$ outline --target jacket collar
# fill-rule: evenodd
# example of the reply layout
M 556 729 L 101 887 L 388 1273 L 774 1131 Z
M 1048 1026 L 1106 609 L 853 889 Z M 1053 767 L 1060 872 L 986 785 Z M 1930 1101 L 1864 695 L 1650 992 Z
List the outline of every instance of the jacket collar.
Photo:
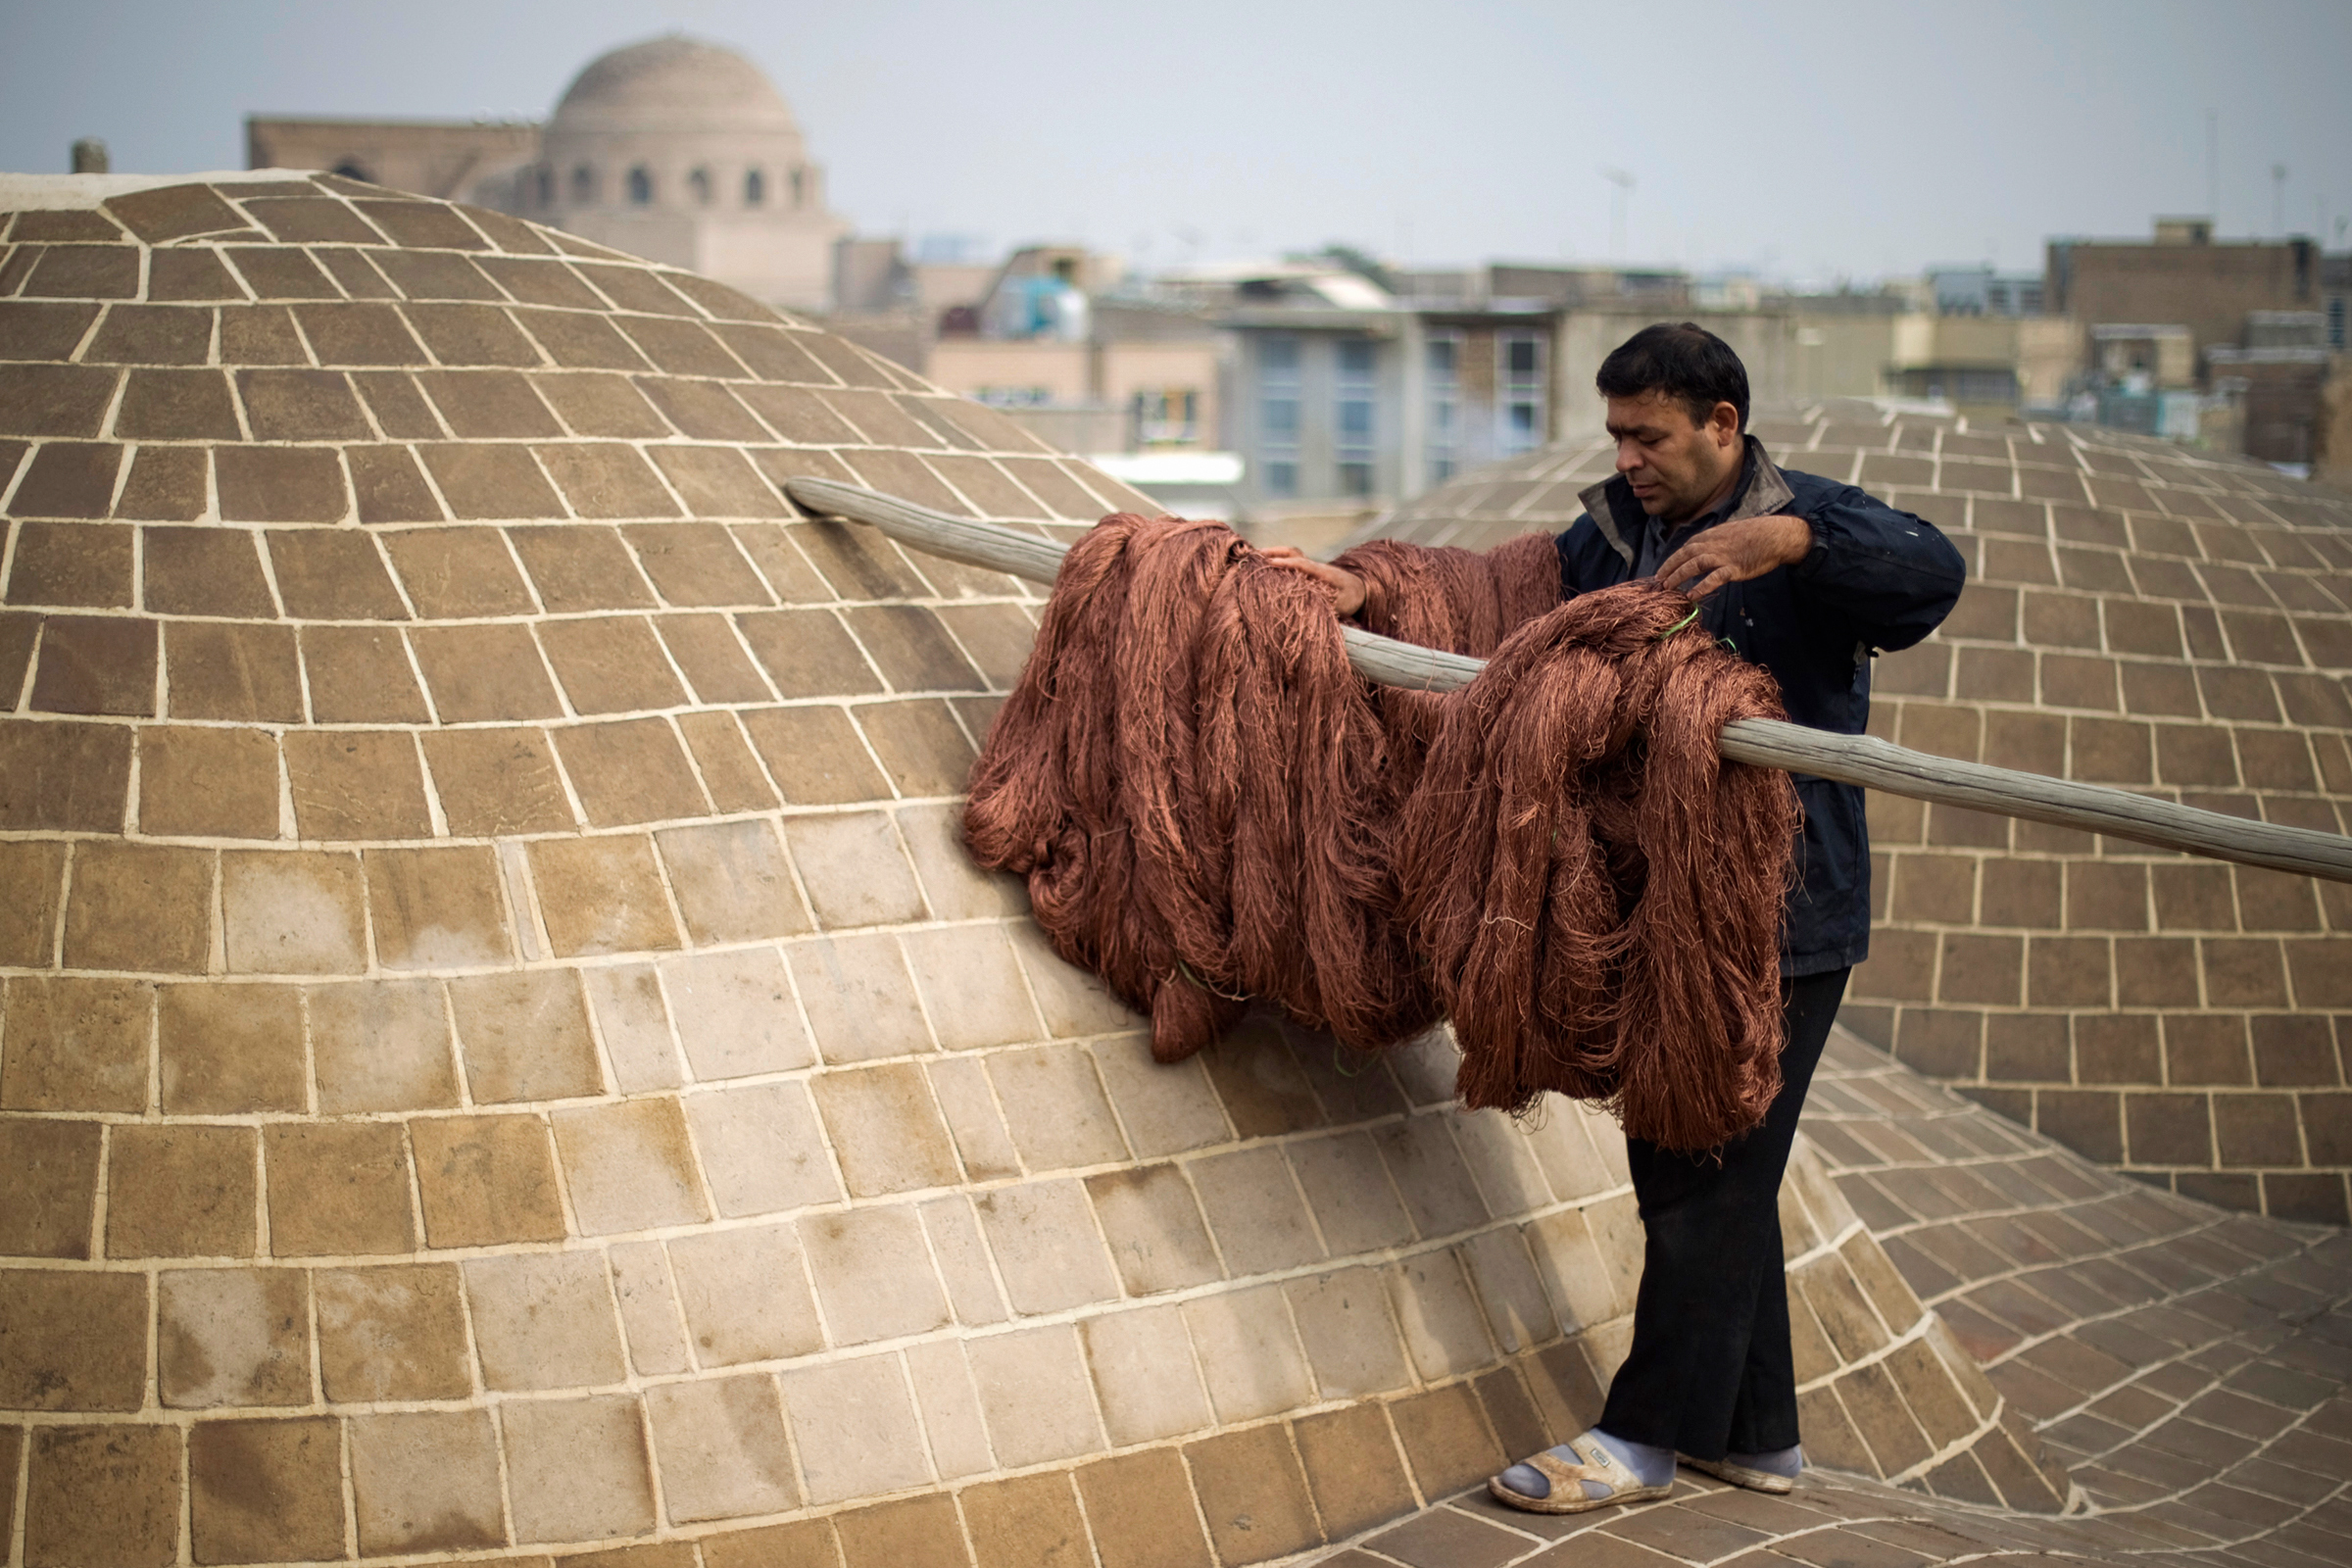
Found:
M 1602 534 L 1630 567 L 1637 560 L 1640 536 L 1650 521 L 1623 475 L 1614 475 L 1580 492 L 1581 501 Z M 1794 493 L 1781 469 L 1770 460 L 1761 441 L 1752 434 L 1745 436 L 1745 481 L 1729 510 L 1715 521 L 1724 522 L 1779 514 L 1794 499 Z

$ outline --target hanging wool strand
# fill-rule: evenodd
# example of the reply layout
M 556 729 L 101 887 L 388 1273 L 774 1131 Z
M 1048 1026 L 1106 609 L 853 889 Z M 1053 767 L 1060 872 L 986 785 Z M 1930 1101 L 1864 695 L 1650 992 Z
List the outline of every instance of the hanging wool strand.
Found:
M 1362 1050 L 1380 1049 L 1450 1015 L 1464 1054 L 1457 1086 L 1468 1104 L 1522 1108 L 1546 1089 L 1608 1102 L 1632 1133 L 1673 1149 L 1711 1149 L 1760 1118 L 1778 1085 L 1778 923 L 1797 816 L 1786 776 L 1721 760 L 1714 736 L 1730 718 L 1781 714 L 1774 682 L 1690 625 L 1687 600 L 1645 582 L 1560 603 L 1557 559 L 1548 537 L 1516 540 L 1487 555 L 1376 543 L 1340 558 L 1369 585 L 1363 619 L 1380 632 L 1492 661 L 1471 686 L 1447 695 L 1370 688 L 1352 673 L 1324 591 L 1305 575 L 1273 565 L 1221 524 L 1115 514 L 1082 537 L 1064 561 L 1031 656 L 976 764 L 964 822 L 977 859 L 1027 876 L 1037 917 L 1056 949 L 1152 1016 L 1154 1054 L 1176 1061 L 1208 1044 L 1256 996 Z

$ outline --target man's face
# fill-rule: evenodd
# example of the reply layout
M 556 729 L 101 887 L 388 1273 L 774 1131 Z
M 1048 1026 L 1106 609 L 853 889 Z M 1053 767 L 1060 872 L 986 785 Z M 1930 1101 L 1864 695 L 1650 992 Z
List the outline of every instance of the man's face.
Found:
M 1617 443 L 1616 470 L 1627 477 L 1645 513 L 1673 524 L 1688 520 L 1706 509 L 1737 475 L 1743 454 L 1736 408 L 1729 403 L 1719 403 L 1705 423 L 1694 422 L 1686 403 L 1654 391 L 1630 398 L 1611 397 L 1607 401 L 1606 431 Z

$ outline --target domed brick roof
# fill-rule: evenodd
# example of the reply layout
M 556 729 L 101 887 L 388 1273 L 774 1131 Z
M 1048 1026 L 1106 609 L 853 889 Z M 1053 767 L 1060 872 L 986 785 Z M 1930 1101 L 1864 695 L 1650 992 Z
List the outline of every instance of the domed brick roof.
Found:
M 2210 809 L 2342 833 L 2352 809 L 2352 499 L 2256 465 L 2093 428 L 2026 422 L 1984 428 L 1957 418 L 1845 403 L 1757 418 L 1753 429 L 1783 466 L 1858 484 L 1947 530 L 1969 559 L 1970 586 L 1938 634 L 1876 663 L 1872 732 L 1924 752 L 2149 792 Z M 2093 1158 L 2196 1197 L 2296 1218 L 2345 1222 L 2352 1127 L 2338 1030 L 2352 1003 L 2352 901 L 2342 886 L 1873 793 L 1875 912 L 1872 959 L 1855 973 L 1843 1017 L 1875 1044 Z M 1582 512 L 1576 493 L 1612 471 L 1606 444 L 1571 442 L 1462 477 L 1400 508 L 1374 532 L 1479 548 L 1524 531 L 1565 529 Z
M 760 68 L 733 50 L 680 35 L 667 35 L 612 50 L 584 67 L 560 99 L 549 125 L 553 134 L 594 129 L 665 130 L 715 128 L 729 130 L 796 130 L 788 105 Z
M 1063 535 L 1139 497 L 866 352 L 708 282 L 510 219 L 332 178 L 9 181 L 0 265 L 0 1519 L 28 1562 L 547 1561 L 551 1552 L 662 1543 L 658 1563 L 1041 1561 L 1040 1542 L 1092 1540 L 1103 1560 L 1260 1561 L 1357 1534 L 1581 1426 L 1623 1346 L 1641 1239 L 1614 1127 L 1565 1105 L 1531 1127 L 1456 1111 L 1442 1035 L 1356 1072 L 1323 1040 L 1257 1019 L 1200 1060 L 1156 1067 L 1138 1020 L 1045 949 L 1017 886 L 973 869 L 955 833 L 967 765 L 1030 641 L 1040 590 L 795 513 L 778 481 L 810 472 Z M 1811 1420 L 1847 1464 L 1935 1487 L 1959 1455 L 1979 1492 L 2045 1509 L 2061 1494 L 1983 1376 L 1926 1315 L 1808 1158 L 1784 1209 L 1808 1306 L 1838 1326 L 1800 1348 Z

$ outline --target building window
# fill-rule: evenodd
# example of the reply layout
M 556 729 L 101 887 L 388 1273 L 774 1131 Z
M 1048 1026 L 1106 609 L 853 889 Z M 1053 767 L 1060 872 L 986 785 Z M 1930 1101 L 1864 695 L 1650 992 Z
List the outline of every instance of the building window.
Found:
M 1460 458 L 1460 363 L 1462 344 L 1460 333 L 1446 332 L 1433 335 L 1426 344 L 1427 416 L 1426 458 L 1429 484 L 1442 483 L 1458 471 Z
M 571 199 L 574 204 L 588 204 L 596 199 L 596 176 L 590 165 L 582 164 L 574 167 L 570 176 Z
M 1365 338 L 1340 341 L 1335 388 L 1335 433 L 1334 452 L 1338 489 L 1343 496 L 1369 497 L 1374 491 L 1377 386 L 1377 344 Z
M 1259 343 L 1259 441 L 1263 491 L 1272 497 L 1297 496 L 1301 383 L 1299 339 L 1287 335 L 1268 335 Z
M 789 177 L 791 206 L 797 211 L 805 205 L 806 187 L 805 170 L 800 165 L 791 170 Z
M 1498 450 L 1503 457 L 1524 453 L 1543 446 L 1547 434 L 1547 404 L 1544 366 L 1544 339 L 1532 333 L 1502 334 L 1497 343 L 1500 376 Z
M 1198 394 L 1192 388 L 1160 388 L 1135 392 L 1133 399 L 1136 440 L 1143 446 L 1191 443 L 1198 439 Z
M 697 167 L 688 173 L 689 188 L 696 205 L 709 206 L 712 198 L 712 181 L 708 168 Z
M 627 197 L 630 204 L 638 206 L 649 206 L 654 200 L 653 178 L 650 172 L 643 165 L 631 168 L 626 176 Z
M 543 164 L 536 167 L 533 172 L 535 206 L 541 210 L 551 209 L 555 203 L 556 178 L 553 167 Z
M 2347 346 L 2347 303 L 2345 295 L 2337 295 L 2328 298 L 2327 314 L 2327 331 L 2328 346 L 2341 353 Z
M 754 168 L 747 171 L 744 183 L 744 201 L 746 206 L 757 207 L 763 205 L 765 197 L 765 179 L 761 169 Z

